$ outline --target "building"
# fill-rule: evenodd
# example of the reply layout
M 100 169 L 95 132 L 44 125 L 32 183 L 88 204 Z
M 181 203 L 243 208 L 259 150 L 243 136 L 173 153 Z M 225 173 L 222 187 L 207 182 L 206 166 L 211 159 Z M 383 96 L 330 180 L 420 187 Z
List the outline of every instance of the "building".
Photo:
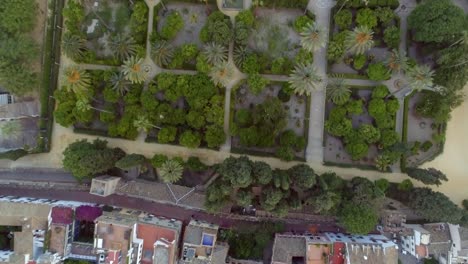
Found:
M 381 219 L 381 222 L 383 229 L 384 232 L 397 233 L 402 232 L 404 229 L 404 224 L 406 224 L 406 215 L 403 213 L 397 210 L 388 210 L 388 209 L 383 212 Z
M 428 246 L 430 242 L 430 232 L 421 225 L 415 225 L 405 224 L 406 231 L 402 233 L 400 237 L 402 250 L 415 257 L 419 259 L 428 257 Z
M 71 207 L 57 206 L 52 208 L 50 212 L 49 223 L 49 235 L 50 233 L 49 251 L 52 253 L 56 253 L 63 258 L 65 258 L 70 254 L 71 248 L 71 244 L 73 240 L 73 227 L 74 211 Z
M 124 209 L 118 212 L 105 213 L 96 220 L 94 247 L 97 254 L 97 263 L 119 264 L 123 263 L 162 264 L 172 264 L 177 263 L 179 236 L 180 237 L 183 223 L 177 220 L 161 218 L 138 211 Z
M 117 187 L 120 180 L 120 178 L 118 177 L 109 176 L 105 175 L 107 176 L 103 176 L 97 177 L 92 179 L 92 185 L 91 183 L 90 193 L 94 195 L 103 196 L 108 196 L 114 193 L 115 193 Z
M 383 264 L 396 264 L 398 261 L 398 254 L 397 245 L 382 235 L 365 235 L 361 236 L 355 235 L 349 235 L 338 233 L 324 233 L 326 234 L 313 235 L 276 234 L 273 247 L 272 264 L 290 264 L 294 263 L 315 264 L 342 264 L 347 263 L 358 264 L 362 263 Z
M 287 233 L 283 234 L 276 234 L 273 247 L 272 264 L 289 264 L 296 263 L 319 264 L 326 264 L 330 263 L 330 259 L 333 259 L 333 244 L 326 236 L 320 235 L 298 235 Z M 337 262 L 335 263 L 339 264 L 341 263 Z
M 452 263 L 468 263 L 468 228 L 459 227 L 458 225 L 449 225 L 454 245 L 454 249 L 452 252 L 451 260 L 452 258 Z
M 181 263 L 210 263 L 217 264 L 226 262 L 228 247 L 225 243 L 216 242 L 219 226 L 205 222 L 192 219 L 185 229 L 181 257 Z

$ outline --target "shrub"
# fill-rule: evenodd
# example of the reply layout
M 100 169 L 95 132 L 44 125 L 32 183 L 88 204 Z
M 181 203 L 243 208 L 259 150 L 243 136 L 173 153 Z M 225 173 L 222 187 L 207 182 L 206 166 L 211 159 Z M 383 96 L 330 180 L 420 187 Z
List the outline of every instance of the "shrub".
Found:
M 176 11 L 171 11 L 167 18 L 166 22 L 161 29 L 160 36 L 165 39 L 168 40 L 173 39 L 177 34 L 183 27 L 184 26 L 184 22 L 181 15 Z
M 283 102 L 288 102 L 291 98 L 290 92 L 289 94 L 284 87 L 278 92 L 278 99 L 282 101 Z
M 212 125 L 207 127 L 207 129 L 205 133 L 205 140 L 209 148 L 215 148 L 220 146 L 225 143 L 226 137 L 223 127 L 219 125 Z
M 381 137 L 380 142 L 383 146 L 384 147 L 389 147 L 393 145 L 399 141 L 399 137 L 398 133 L 391 129 L 386 129 L 381 131 Z
M 271 69 L 272 74 L 285 74 L 289 73 L 292 67 L 292 62 L 288 60 L 290 59 L 283 57 L 279 57 L 281 58 L 277 58 L 272 62 Z
M 237 21 L 235 22 L 239 22 L 243 23 L 248 26 L 251 27 L 254 25 L 255 19 L 253 12 L 249 9 L 250 10 L 244 10 L 238 13 L 238 14 L 235 19 Z
M 417 155 L 419 151 L 421 146 L 421 142 L 417 141 L 416 140 L 413 144 L 413 146 L 411 148 L 411 152 L 413 155 Z
M 337 26 L 341 29 L 349 29 L 352 24 L 352 20 L 353 16 L 350 10 L 344 9 L 340 10 L 342 11 L 337 12 L 334 16 L 334 21 Z
M 393 114 L 394 114 L 398 111 L 400 106 L 398 100 L 396 99 L 392 99 L 387 101 L 386 109 L 388 113 Z
M 240 109 L 236 111 L 235 118 L 237 124 L 243 127 L 249 126 L 252 122 L 252 117 L 250 111 L 247 109 Z
M 378 7 L 375 11 L 376 15 L 381 23 L 385 25 L 387 25 L 391 22 L 392 22 L 395 17 L 393 10 L 387 7 Z
M 387 28 L 386 28 L 384 32 L 384 36 L 383 38 L 385 43 L 391 48 L 398 48 L 400 41 L 400 29 L 395 26 L 391 26 Z
M 358 70 L 362 69 L 365 65 L 367 61 L 367 57 L 363 54 L 358 54 L 360 55 L 355 55 L 353 59 L 353 67 L 357 70 Z
M 384 98 L 389 94 L 389 90 L 388 90 L 387 86 L 383 85 L 379 85 L 375 87 L 372 92 L 372 98 Z
M 10 160 L 15 161 L 22 157 L 27 155 L 28 153 L 26 150 L 22 149 L 14 149 L 16 150 L 11 150 L 1 153 L 0 154 L 0 159 L 6 159 Z
M 242 67 L 242 71 L 247 74 L 252 74 L 259 73 L 260 69 L 260 67 L 257 55 L 252 53 L 252 54 L 247 55 L 247 56 L 244 61 Z
M 155 168 L 160 168 L 168 159 L 169 158 L 165 155 L 161 154 L 155 154 L 150 161 L 151 165 Z
M 377 26 L 377 17 L 374 11 L 368 8 L 364 8 L 358 10 L 356 18 L 356 21 L 359 26 L 365 26 L 370 29 L 375 28 L 373 27 Z
M 185 130 L 180 136 L 179 141 L 181 145 L 190 148 L 196 148 L 200 146 L 201 142 L 201 138 L 200 133 L 189 130 Z
M 433 145 L 434 144 L 430 141 L 426 141 L 421 145 L 421 149 L 423 152 L 427 152 Z
M 185 165 L 189 170 L 197 172 L 204 171 L 209 168 L 208 167 L 208 166 L 201 162 L 199 158 L 197 157 L 189 157 Z
M 381 62 L 377 62 L 379 63 L 374 63 L 370 64 L 367 70 L 367 74 L 370 80 L 379 81 L 386 80 L 390 79 L 391 75 L 391 74 L 388 68 Z
M 269 81 L 258 74 L 250 74 L 248 77 L 247 82 L 249 89 L 254 95 L 257 95 L 261 93 L 265 87 L 269 82 Z
M 307 16 L 306 15 L 302 15 L 302 16 L 297 17 L 295 21 L 294 22 L 293 26 L 295 30 L 295 31 L 299 33 L 303 31 L 304 27 L 305 27 L 309 24 L 315 23 L 314 22 L 314 20 Z
M 287 146 L 280 146 L 277 151 L 276 153 L 277 157 L 278 157 L 282 160 L 287 161 L 291 161 L 294 159 L 295 155 L 294 156 L 294 151 L 291 147 Z
M 306 50 L 302 48 L 301 48 L 294 58 L 294 62 L 297 63 L 304 63 L 302 64 L 312 63 L 313 61 L 313 53 Z M 292 67 L 292 65 L 288 67 L 291 69 Z
M 177 130 L 177 128 L 176 127 L 168 126 L 167 127 L 163 127 L 158 133 L 158 143 L 164 144 L 174 142 L 176 138 Z
M 354 160 L 358 160 L 366 156 L 368 152 L 368 145 L 362 142 L 352 142 L 348 144 L 347 144 L 345 148 L 346 152 L 352 156 L 350 157 Z

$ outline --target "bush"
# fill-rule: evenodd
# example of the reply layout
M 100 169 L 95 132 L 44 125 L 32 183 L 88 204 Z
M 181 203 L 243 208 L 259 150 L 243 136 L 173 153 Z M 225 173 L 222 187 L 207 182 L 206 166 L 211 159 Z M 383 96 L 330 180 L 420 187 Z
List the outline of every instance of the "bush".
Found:
M 389 129 L 386 129 L 381 131 L 381 138 L 380 142 L 383 146 L 384 148 L 389 147 L 393 145 L 399 141 L 399 137 L 398 133 L 393 130 Z
M 278 157 L 282 160 L 287 161 L 291 161 L 294 159 L 295 155 L 294 156 L 294 151 L 291 147 L 287 146 L 280 146 L 277 151 L 276 153 L 277 157 Z
M 384 32 L 384 36 L 383 38 L 385 43 L 391 48 L 398 48 L 400 41 L 400 29 L 395 26 L 391 26 L 387 28 L 386 28 Z
M 313 53 L 306 50 L 302 48 L 301 48 L 294 58 L 294 62 L 297 63 L 304 63 L 302 64 L 312 63 L 313 61 Z M 288 68 L 292 68 L 292 64 L 291 66 Z
M 278 93 L 278 99 L 285 103 L 286 102 L 288 102 L 291 98 L 291 97 L 290 93 L 286 92 L 284 86 Z
M 334 21 L 337 26 L 341 29 L 349 29 L 352 24 L 352 20 L 353 16 L 350 10 L 346 9 L 342 9 L 341 11 L 337 12 L 334 16 Z
M 365 65 L 367 61 L 367 57 L 363 54 L 358 54 L 360 55 L 355 55 L 353 59 L 353 67 L 357 70 L 358 70 L 362 69 Z
M 28 153 L 26 150 L 22 149 L 14 149 L 16 150 L 11 150 L 1 153 L 0 154 L 0 159 L 6 159 L 10 160 L 15 161 L 22 157 L 26 156 Z
M 235 19 L 237 21 L 235 22 L 240 22 L 248 26 L 248 27 L 252 27 L 254 25 L 255 19 L 253 12 L 249 9 L 250 10 L 244 10 L 238 13 L 238 14 Z
M 398 111 L 400 106 L 398 100 L 396 99 L 392 99 L 387 101 L 386 109 L 389 114 L 394 114 Z
M 293 26 L 295 30 L 295 31 L 299 33 L 303 31 L 303 28 L 310 24 L 314 23 L 314 20 L 309 17 L 305 15 L 303 15 L 298 17 L 297 17 L 295 21 L 294 22 Z
M 352 142 L 348 144 L 347 144 L 345 148 L 346 152 L 352 156 L 350 157 L 354 160 L 358 160 L 366 156 L 368 152 L 368 145 L 362 142 Z
M 365 26 L 371 29 L 377 26 L 377 17 L 375 13 L 372 9 L 367 8 L 363 8 L 358 10 L 356 18 L 357 25 L 361 26 Z
M 389 93 L 388 87 L 384 85 L 379 85 L 375 87 L 372 92 L 372 98 L 385 98 Z
M 196 148 L 200 146 L 201 142 L 201 138 L 200 133 L 189 130 L 185 130 L 180 136 L 179 141 L 181 145 L 190 148 Z
M 184 22 L 181 15 L 176 11 L 171 11 L 167 18 L 166 22 L 161 29 L 160 36 L 166 40 L 170 40 L 174 38 L 177 34 L 183 27 L 184 26 Z
M 152 166 L 155 168 L 160 168 L 168 159 L 169 158 L 165 155 L 161 154 L 155 154 L 150 161 Z
M 272 74 L 288 74 L 291 70 L 292 66 L 292 62 L 287 58 L 283 57 L 281 57 L 274 59 L 271 66 L 271 70 Z
M 262 92 L 265 87 L 269 82 L 269 81 L 258 74 L 250 74 L 248 77 L 247 82 L 249 89 L 254 95 L 258 95 Z
M 421 149 L 423 152 L 427 152 L 433 145 L 434 144 L 430 141 L 426 141 L 422 144 Z
M 375 12 L 379 20 L 383 25 L 387 25 L 392 22 L 395 17 L 393 10 L 387 7 L 380 7 L 376 9 Z
M 164 144 L 174 142 L 176 138 L 177 130 L 177 128 L 176 127 L 168 126 L 167 127 L 163 127 L 158 133 L 158 143 Z
M 258 60 L 258 56 L 257 55 L 252 53 L 252 54 L 247 55 L 247 56 L 244 61 L 242 67 L 242 71 L 247 74 L 252 74 L 259 73 L 260 69 L 260 65 Z
M 417 141 L 416 140 L 413 144 L 413 146 L 411 148 L 411 152 L 413 155 L 417 155 L 419 151 L 421 146 L 421 142 Z
M 192 171 L 198 172 L 207 170 L 208 168 L 208 166 L 201 162 L 199 158 L 197 157 L 189 157 L 186 163 L 185 164 L 188 169 Z
M 374 63 L 370 64 L 367 70 L 367 74 L 370 80 L 379 81 L 387 80 L 390 79 L 391 75 L 391 74 L 388 68 L 381 62 L 377 62 L 379 63 Z
M 236 123 L 240 126 L 245 127 L 251 125 L 252 121 L 252 117 L 250 111 L 247 109 L 240 109 L 236 111 L 235 117 Z

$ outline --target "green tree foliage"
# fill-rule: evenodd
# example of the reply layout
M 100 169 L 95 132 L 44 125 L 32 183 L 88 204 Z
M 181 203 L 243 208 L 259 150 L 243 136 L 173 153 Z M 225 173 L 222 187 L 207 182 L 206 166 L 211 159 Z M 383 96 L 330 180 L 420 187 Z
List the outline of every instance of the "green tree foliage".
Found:
M 357 25 L 362 27 L 363 26 L 371 29 L 377 26 L 377 17 L 375 13 L 372 9 L 368 8 L 363 8 L 358 10 L 356 18 Z
M 341 197 L 339 194 L 332 192 L 325 192 L 317 196 L 313 197 L 312 197 L 308 199 L 307 203 L 313 205 L 314 209 L 314 213 L 319 214 L 325 214 L 331 211 L 337 206 L 339 205 L 341 201 Z
M 109 41 L 105 43 L 108 45 L 108 48 L 112 53 L 114 57 L 122 61 L 128 57 L 137 55 L 137 52 L 138 46 L 135 41 L 132 37 L 124 34 L 117 34 L 110 36 Z
M 409 201 L 408 206 L 412 208 L 428 221 L 437 222 L 447 222 L 455 224 L 459 223 L 462 217 L 462 210 L 455 204 L 446 196 L 439 192 L 435 192 L 428 188 L 414 188 L 409 195 Z
M 387 27 L 384 31 L 384 42 L 386 43 L 388 47 L 393 48 L 398 48 L 400 41 L 400 29 L 397 27 L 393 25 L 389 27 Z
M 284 191 L 288 191 L 291 187 L 292 178 L 290 176 L 287 171 L 276 169 L 273 171 L 272 178 L 274 187 L 277 188 L 281 189 Z
M 378 216 L 374 209 L 370 207 L 363 205 L 359 205 L 352 203 L 346 203 L 343 207 L 341 211 L 339 219 L 344 228 L 350 233 L 357 234 L 367 234 L 375 229 L 378 220 Z
M 448 179 L 445 174 L 438 170 L 434 168 L 425 169 L 417 168 L 406 168 L 406 173 L 412 178 L 420 181 L 427 185 L 436 185 L 438 186 L 442 184 L 442 181 L 448 181 Z
M 412 184 L 411 180 L 407 179 L 405 180 L 403 180 L 400 184 L 399 182 L 398 189 L 399 190 L 404 191 L 408 191 L 412 189 L 413 189 L 413 182 Z
M 144 43 L 145 40 L 146 42 L 147 29 L 148 21 L 148 8 L 145 2 L 140 0 L 136 1 L 134 3 L 130 19 L 130 28 L 132 32 L 132 36 L 136 41 L 138 43 Z
M 317 74 L 317 71 L 311 62 L 303 65 L 302 63 L 297 64 L 292 72 L 289 76 L 289 80 L 288 81 L 291 87 L 297 95 L 310 95 L 314 91 L 319 90 L 322 83 L 322 77 Z
M 179 141 L 181 145 L 190 148 L 196 148 L 200 146 L 201 142 L 201 137 L 199 133 L 191 130 L 185 130 L 180 136 Z
M 304 29 L 307 25 L 315 23 L 314 22 L 314 20 L 308 16 L 306 15 L 301 15 L 296 18 L 293 24 L 293 26 L 296 32 L 299 33 Z
M 174 142 L 176 138 L 177 130 L 177 128 L 172 126 L 166 126 L 162 128 L 161 128 L 158 133 L 157 135 L 158 139 L 158 143 L 164 144 Z
M 120 149 L 112 149 L 107 147 L 107 141 L 96 139 L 91 143 L 84 140 L 77 141 L 69 145 L 63 152 L 64 157 L 63 162 L 64 169 L 71 172 L 79 181 L 93 176 L 100 173 L 103 173 L 114 167 L 116 162 L 125 155 Z
M 155 168 L 160 168 L 168 159 L 168 157 L 162 154 L 155 154 L 150 161 L 151 165 Z
M 352 31 L 346 33 L 344 43 L 346 44 L 346 48 L 353 54 L 363 54 L 374 46 L 374 42 L 373 37 L 374 32 L 368 27 L 364 26 L 358 26 Z
M 385 65 L 383 62 L 379 62 L 375 63 L 371 63 L 368 68 L 367 70 L 367 74 L 370 80 L 379 81 L 386 80 L 390 79 L 391 75 L 390 71 L 389 70 Z
M 146 162 L 146 158 L 142 155 L 138 154 L 127 154 L 127 155 L 120 159 L 115 163 L 115 167 L 122 169 L 127 169 L 135 167 L 138 167 L 142 165 Z
M 366 143 L 357 141 L 355 142 L 349 142 L 345 147 L 346 152 L 350 154 L 352 159 L 354 160 L 358 160 L 366 156 L 367 156 L 368 151 L 369 147 Z
M 236 193 L 236 201 L 237 205 L 241 206 L 246 207 L 252 204 L 253 198 L 254 198 L 252 193 L 248 190 L 241 190 Z
M 389 147 L 393 145 L 398 142 L 400 137 L 399 136 L 397 132 L 391 129 L 386 129 L 381 131 L 381 136 L 380 143 L 385 147 Z
M 231 156 L 223 161 L 219 166 L 218 171 L 223 178 L 229 181 L 233 187 L 237 187 L 244 188 L 248 187 L 253 181 L 252 168 L 252 162 L 246 156 L 242 156 L 238 158 L 235 158 Z
M 0 1 L 0 17 L 2 18 L 0 21 L 0 31 L 6 32 L 10 34 L 14 34 L 20 32 L 28 32 L 32 30 L 36 20 L 37 4 L 34 0 L 10 0 L 6 1 Z
M 235 17 L 236 22 L 240 22 L 243 23 L 249 27 L 250 27 L 254 26 L 255 20 L 254 14 L 253 14 L 252 10 L 248 9 L 249 10 L 243 10 L 237 14 L 236 19 Z
M 261 76 L 260 74 L 256 73 L 254 74 L 250 74 L 247 79 L 247 83 L 250 91 L 255 95 L 259 95 L 263 90 L 269 83 L 269 81 Z
M 10 160 L 15 161 L 27 155 L 28 153 L 26 150 L 22 149 L 14 149 L 16 150 L 11 150 L 4 152 L 0 153 L 0 160 L 2 159 L 6 159 Z
M 380 98 L 382 99 L 386 97 L 389 93 L 388 88 L 384 85 L 379 85 L 375 87 L 372 92 L 372 98 Z
M 207 170 L 209 167 L 209 166 L 200 161 L 201 160 L 197 157 L 189 157 L 186 163 L 186 167 L 190 170 L 192 171 L 199 172 Z
M 354 100 L 349 100 L 344 106 L 349 115 L 350 114 L 359 115 L 363 113 L 363 101 L 361 100 L 356 100 L 352 99 Z
M 151 50 L 151 54 L 154 61 L 157 65 L 161 67 L 165 67 L 171 64 L 171 62 L 174 56 L 174 49 L 173 47 L 168 41 L 164 40 L 158 40 L 152 45 Z
M 395 17 L 395 13 L 394 12 L 391 8 L 387 7 L 379 7 L 374 11 L 379 20 L 382 24 L 387 25 L 391 23 Z
M 270 183 L 272 179 L 272 171 L 271 167 L 267 163 L 260 161 L 255 161 L 252 166 L 253 174 L 255 181 L 262 185 L 266 185 Z
M 327 91 L 326 95 L 328 100 L 332 101 L 334 104 L 338 105 L 342 105 L 349 101 L 350 95 L 351 97 L 351 92 L 350 88 L 346 85 L 344 79 L 333 79 L 335 80 L 330 80 L 327 86 Z
M 316 175 L 313 169 L 311 168 L 307 165 L 303 164 L 299 164 L 292 167 L 288 170 L 289 174 L 293 181 L 295 185 L 296 185 L 300 188 L 309 188 L 313 187 L 316 183 Z
M 353 66 L 356 70 L 360 70 L 364 67 L 367 62 L 367 57 L 363 54 L 359 54 L 353 57 Z
M 219 125 L 211 125 L 207 127 L 205 134 L 205 141 L 206 141 L 209 148 L 215 148 L 220 146 L 225 143 L 226 137 L 223 127 Z
M 200 39 L 205 42 L 215 42 L 222 45 L 227 46 L 231 40 L 233 36 L 232 30 L 231 29 L 232 27 L 230 19 L 224 15 L 221 11 L 216 11 L 211 13 L 205 25 L 202 29 L 200 33 Z
M 263 209 L 267 211 L 273 211 L 277 205 L 281 200 L 283 197 L 283 192 L 279 189 L 270 187 L 263 190 L 261 200 L 261 204 Z
M 332 172 L 329 172 L 322 174 L 318 179 L 320 186 L 320 188 L 326 191 L 334 191 L 338 193 L 345 187 L 345 181 L 340 177 L 335 174 L 337 173 Z
M 353 16 L 350 10 L 344 9 L 342 9 L 334 15 L 334 21 L 337 26 L 341 29 L 349 29 L 349 28 L 352 24 L 352 20 Z
M 377 188 L 378 189 L 384 194 L 385 194 L 390 185 L 389 181 L 388 180 L 383 178 L 383 179 L 376 180 L 374 183 L 374 184 Z
M 449 0 L 426 0 L 415 8 L 408 18 L 408 28 L 414 31 L 414 38 L 416 41 L 429 42 L 435 42 L 439 43 L 453 41 L 455 36 L 456 36 L 463 30 L 467 28 L 467 21 L 463 9 L 453 4 L 453 2 Z
M 183 166 L 178 160 L 174 159 L 169 159 L 164 162 L 161 166 L 158 171 L 158 173 L 162 180 L 167 183 L 173 183 L 179 181 L 182 177 L 183 172 L 184 168 Z
M 331 110 L 331 111 L 326 122 L 325 123 L 325 128 L 327 132 L 334 136 L 335 136 L 339 137 L 344 136 L 349 133 L 352 129 L 352 124 L 351 120 L 346 117 L 346 109 L 343 107 L 336 107 Z
M 362 124 L 358 129 L 358 133 L 360 138 L 366 142 L 366 143 L 371 144 L 378 142 L 380 138 L 380 132 L 378 129 L 371 125 L 367 124 Z
M 0 64 L 0 84 L 7 90 L 14 94 L 19 95 L 23 95 L 30 91 L 34 88 L 37 83 L 37 75 L 31 71 L 28 67 L 23 64 L 7 64 L 3 63 L 5 64 Z
M 178 11 L 171 11 L 167 17 L 165 22 L 159 33 L 161 37 L 167 40 L 170 40 L 174 38 L 177 34 L 183 27 L 184 26 L 184 22 L 182 17 Z

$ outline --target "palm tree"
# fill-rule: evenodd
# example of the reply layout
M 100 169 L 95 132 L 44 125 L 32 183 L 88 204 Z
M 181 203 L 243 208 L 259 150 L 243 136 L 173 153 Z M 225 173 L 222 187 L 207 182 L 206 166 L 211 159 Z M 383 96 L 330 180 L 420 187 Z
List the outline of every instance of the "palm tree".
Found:
M 406 57 L 406 53 L 405 51 L 401 52 L 404 54 L 400 54 L 398 50 L 394 49 L 393 49 L 389 57 L 384 62 L 387 67 L 394 73 L 399 73 L 406 70 L 407 69 L 409 64 L 408 57 Z
M 133 38 L 129 36 L 122 34 L 119 33 L 110 37 L 108 42 L 107 43 L 109 50 L 112 52 L 113 56 L 120 60 L 123 60 L 128 57 L 136 55 L 138 46 Z
M 300 63 L 295 66 L 295 68 L 289 76 L 289 83 L 293 89 L 296 94 L 301 95 L 310 95 L 312 91 L 319 90 L 323 80 L 316 72 L 315 67 L 310 63 L 306 64 Z
M 315 23 L 310 23 L 306 26 L 304 27 L 300 33 L 301 37 L 301 44 L 304 49 L 310 52 L 314 52 L 326 46 L 327 40 L 327 34 L 325 30 L 317 25 L 317 23 L 313 22 Z
M 127 92 L 129 91 L 129 84 L 124 75 L 122 72 L 114 72 L 109 80 L 112 86 L 112 89 L 116 91 L 121 95 L 123 95 Z
M 144 82 L 147 76 L 146 72 L 142 69 L 142 67 L 143 59 L 132 56 L 125 60 L 123 65 L 122 66 L 122 72 L 124 75 L 126 80 L 128 80 L 132 83 L 140 83 Z
M 80 38 L 78 35 L 74 35 L 69 32 L 68 32 L 64 34 L 62 41 L 62 48 L 65 55 L 72 59 L 78 59 L 82 57 L 84 52 L 86 49 L 85 43 L 86 43 L 84 39 Z
M 221 63 L 223 64 L 216 65 L 212 68 L 209 74 L 209 77 L 210 75 L 212 81 L 217 85 L 221 85 L 225 87 L 228 85 L 232 78 L 234 74 L 234 70 L 231 63 Z
M 133 123 L 134 127 L 135 127 L 139 130 L 148 133 L 148 131 L 152 128 L 162 129 L 160 127 L 153 125 L 149 119 L 146 115 L 141 115 L 136 118 Z
M 346 36 L 346 40 L 345 41 L 347 49 L 352 53 L 357 54 L 364 54 L 364 53 L 372 48 L 374 44 L 373 37 L 373 31 L 367 27 L 365 26 L 358 26 Z
M 110 111 L 105 110 L 97 108 L 92 106 L 90 102 L 87 98 L 80 98 L 76 103 L 76 107 L 78 111 L 85 112 L 90 110 L 93 109 L 100 112 L 111 113 Z
M 386 171 L 388 167 L 393 163 L 387 155 L 380 155 L 376 157 L 375 162 L 375 166 L 376 166 L 378 170 L 382 171 Z
M 345 103 L 349 98 L 351 94 L 351 92 L 350 88 L 346 86 L 344 79 L 333 79 L 328 83 L 327 87 L 327 91 L 326 95 L 328 100 L 332 101 L 333 103 L 337 105 L 341 105 Z
M 244 46 L 239 46 L 237 47 L 236 47 L 233 53 L 233 57 L 234 61 L 237 66 L 242 68 L 243 63 L 250 53 L 248 49 Z
M 91 79 L 89 74 L 85 70 L 77 68 L 78 67 L 70 67 L 65 70 L 64 74 L 63 83 L 68 91 L 71 91 L 78 95 L 86 95 L 87 90 L 91 84 Z
M 420 91 L 425 90 L 429 90 L 434 91 L 438 88 L 434 87 L 433 80 L 434 71 L 431 70 L 429 66 L 425 65 L 416 65 L 408 70 L 406 75 L 408 83 L 409 88 L 412 90 Z
M 173 183 L 179 181 L 182 177 L 183 171 L 184 169 L 182 165 L 178 161 L 173 159 L 169 159 L 162 164 L 161 168 L 159 168 L 158 172 L 163 181 L 167 183 Z
M 159 40 L 154 43 L 152 47 L 151 54 L 152 52 L 153 59 L 158 66 L 163 67 L 169 65 L 173 57 L 174 53 L 174 49 L 172 45 L 168 42 L 165 40 Z
M 218 44 L 214 42 L 212 42 L 205 45 L 203 53 L 206 57 L 207 61 L 213 65 L 217 65 L 221 64 L 227 60 L 227 49 L 222 45 Z

